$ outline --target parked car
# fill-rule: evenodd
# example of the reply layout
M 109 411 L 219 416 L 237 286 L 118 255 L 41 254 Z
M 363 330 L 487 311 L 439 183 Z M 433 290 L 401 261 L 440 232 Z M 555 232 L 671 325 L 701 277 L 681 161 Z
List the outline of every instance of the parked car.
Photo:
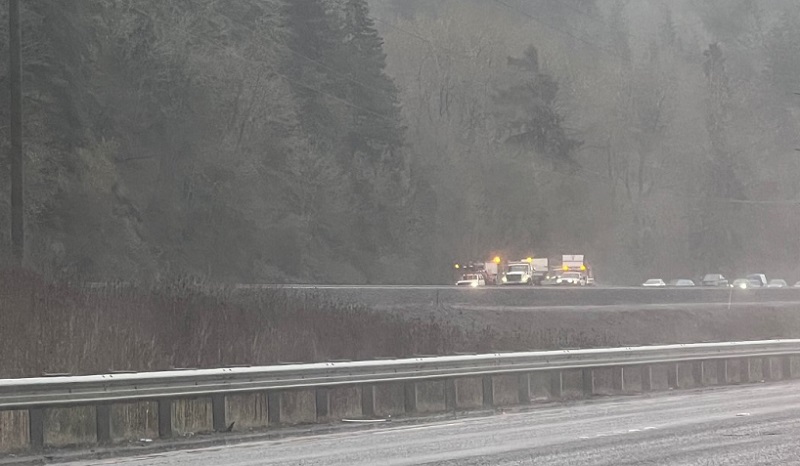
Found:
M 579 272 L 563 272 L 556 280 L 556 285 L 578 285 L 583 286 L 587 284 L 586 278 Z
M 551 271 L 545 275 L 542 279 L 540 284 L 547 286 L 552 285 L 556 285 L 559 278 L 562 272 L 560 271 Z
M 473 287 L 484 286 L 486 285 L 485 278 L 480 274 L 464 274 L 461 280 L 457 281 L 456 286 L 468 286 Z
M 767 285 L 768 281 L 766 275 L 762 273 L 758 273 L 754 274 L 750 274 L 744 277 L 753 282 L 754 286 L 759 287 L 763 287 Z
M 691 287 L 695 286 L 695 284 L 692 280 L 686 279 L 674 279 L 674 280 L 669 281 L 668 286 L 673 287 Z
M 727 287 L 729 284 L 729 282 L 723 275 L 716 273 L 712 274 L 706 274 L 700 282 L 701 286 L 718 287 Z
M 767 283 L 767 288 L 783 288 L 788 287 L 788 285 L 786 281 L 781 279 L 772 279 Z
M 654 279 L 649 279 L 645 281 L 642 285 L 644 287 L 665 287 L 666 285 L 665 281 L 663 279 L 657 278 L 652 278 Z
M 740 278 L 733 281 L 732 286 L 737 289 L 747 289 L 760 287 L 757 282 L 753 282 L 752 280 L 745 278 Z
M 795 283 L 794 286 L 796 288 L 800 288 L 800 281 L 799 281 Z

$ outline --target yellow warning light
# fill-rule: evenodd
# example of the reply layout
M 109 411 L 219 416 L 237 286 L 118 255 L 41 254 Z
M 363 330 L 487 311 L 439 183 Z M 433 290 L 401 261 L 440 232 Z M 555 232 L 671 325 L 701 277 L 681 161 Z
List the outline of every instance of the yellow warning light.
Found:
M 532 257 L 527 257 L 524 261 L 528 263 L 532 263 L 533 259 Z
M 587 269 L 585 265 L 583 263 L 580 267 L 581 272 L 582 271 L 586 271 Z
M 500 264 L 501 262 L 501 258 L 499 256 L 495 256 L 492 261 L 496 264 Z
M 455 264 L 454 267 L 455 269 L 459 269 L 460 267 L 460 265 L 459 264 Z
M 565 265 L 561 268 L 565 271 L 569 271 L 569 266 L 567 265 Z

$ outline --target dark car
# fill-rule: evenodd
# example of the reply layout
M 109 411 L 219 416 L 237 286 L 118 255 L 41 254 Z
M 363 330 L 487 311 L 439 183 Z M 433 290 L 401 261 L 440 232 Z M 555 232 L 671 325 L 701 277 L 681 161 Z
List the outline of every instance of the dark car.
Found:
M 761 273 L 756 273 L 754 274 L 750 274 L 745 277 L 753 283 L 754 287 L 767 287 L 768 281 L 766 275 Z
M 721 274 L 706 274 L 700 282 L 701 286 L 714 287 L 726 287 L 729 285 L 729 281 Z

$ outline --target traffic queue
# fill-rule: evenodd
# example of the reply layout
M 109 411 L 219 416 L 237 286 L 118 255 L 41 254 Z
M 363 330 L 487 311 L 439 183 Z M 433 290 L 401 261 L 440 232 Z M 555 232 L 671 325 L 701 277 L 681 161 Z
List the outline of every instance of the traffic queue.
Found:
M 493 256 L 491 260 L 480 260 L 455 263 L 453 267 L 455 274 L 455 285 L 473 287 L 494 286 L 561 286 L 582 287 L 596 284 L 592 268 L 583 254 L 563 254 L 556 259 L 529 256 L 521 259 L 508 260 L 499 255 Z M 751 273 L 735 279 L 729 279 L 720 273 L 708 273 L 699 278 L 676 277 L 671 279 L 657 278 L 650 278 L 641 283 L 642 288 L 685 288 L 692 287 L 725 288 L 740 290 L 766 288 L 770 289 L 783 288 L 800 288 L 800 280 L 792 285 L 786 280 L 778 278 L 769 278 L 763 273 Z
M 650 288 L 679 287 L 693 287 L 697 286 L 708 287 L 726 287 L 734 289 L 777 288 L 787 288 L 791 285 L 786 280 L 777 278 L 768 279 L 765 273 L 756 273 L 748 274 L 740 278 L 729 280 L 719 273 L 705 274 L 700 280 L 695 281 L 691 279 L 683 278 L 678 278 L 667 281 L 660 278 L 651 278 L 642 283 L 641 287 Z M 800 288 L 800 280 L 791 287 L 797 288 Z
M 463 262 L 454 264 L 454 270 L 456 274 L 456 285 L 474 287 L 490 285 L 507 286 L 520 285 L 535 286 L 586 286 L 595 284 L 594 275 L 583 254 L 565 254 L 560 257 L 560 261 L 530 256 L 520 260 L 506 260 L 497 255 L 488 261 L 475 261 Z

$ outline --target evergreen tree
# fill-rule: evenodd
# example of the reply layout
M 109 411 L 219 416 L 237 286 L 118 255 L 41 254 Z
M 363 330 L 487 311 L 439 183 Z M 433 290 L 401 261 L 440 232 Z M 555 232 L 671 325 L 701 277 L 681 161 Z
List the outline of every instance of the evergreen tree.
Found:
M 341 147 L 341 136 L 344 130 L 343 124 L 349 111 L 342 82 L 342 78 L 331 65 L 337 61 L 337 45 L 340 41 L 331 17 L 327 12 L 324 0 L 297 0 L 287 2 L 285 17 L 288 34 L 287 44 L 290 52 L 286 61 L 286 73 L 291 79 L 290 84 L 297 103 L 299 119 L 307 135 L 313 144 L 324 152 L 339 154 Z
M 344 0 L 344 19 L 341 31 L 342 41 L 343 72 L 351 78 L 348 82 L 348 100 L 354 104 L 353 113 L 353 125 L 348 138 L 348 147 L 351 152 L 361 151 L 376 154 L 376 162 L 382 154 L 402 146 L 403 130 L 400 114 L 398 91 L 393 81 L 385 74 L 386 56 L 383 50 L 383 41 L 374 27 L 374 23 L 370 17 L 366 0 Z
M 346 157 L 343 168 L 350 174 L 355 205 L 357 206 L 358 244 L 374 254 L 389 254 L 398 252 L 406 229 L 404 205 L 407 197 L 408 162 L 403 147 L 404 129 L 401 121 L 398 92 L 394 82 L 385 74 L 386 60 L 382 40 L 374 26 L 365 0 L 341 0 L 334 3 L 340 20 L 340 71 L 347 79 L 347 100 L 353 104 L 346 141 Z
M 513 145 L 530 154 L 534 157 L 541 156 L 557 165 L 572 164 L 572 153 L 581 143 L 567 135 L 563 125 L 563 117 L 554 109 L 558 90 L 558 83 L 549 75 L 540 71 L 537 49 L 530 45 L 521 58 L 508 57 L 511 83 L 497 92 L 493 100 L 497 109 L 495 113 L 500 121 L 506 143 Z

